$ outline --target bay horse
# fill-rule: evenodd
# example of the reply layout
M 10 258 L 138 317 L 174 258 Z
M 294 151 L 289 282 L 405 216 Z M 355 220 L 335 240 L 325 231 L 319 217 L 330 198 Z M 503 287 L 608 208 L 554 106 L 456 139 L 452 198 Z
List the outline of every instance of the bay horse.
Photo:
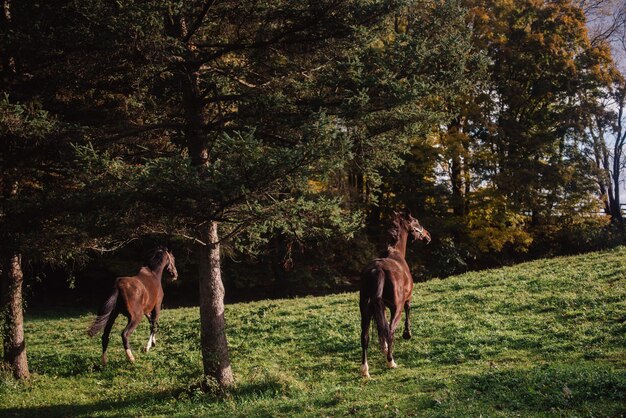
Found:
M 156 331 L 164 293 L 161 281 L 163 270 L 166 268 L 174 280 L 178 277 L 173 253 L 164 247 L 159 247 L 134 277 L 118 277 L 115 281 L 113 292 L 101 308 L 97 317 L 87 332 L 89 336 L 95 336 L 103 327 L 102 344 L 102 365 L 106 366 L 107 360 L 106 353 L 109 341 L 109 334 L 117 317 L 120 313 L 128 318 L 128 322 L 121 335 L 127 358 L 131 363 L 135 360 L 129 345 L 129 338 L 140 322 L 144 314 L 148 318 L 150 325 L 150 335 L 144 351 L 149 352 L 151 347 L 156 346 Z
M 410 339 L 411 335 L 409 322 L 410 300 L 414 283 L 405 257 L 408 237 L 411 236 L 414 241 L 426 239 L 428 244 L 431 240 L 430 235 L 410 213 L 394 213 L 393 226 L 389 231 L 392 240 L 388 247 L 384 257 L 372 260 L 361 273 L 360 300 L 361 326 L 361 344 L 362 350 L 361 375 L 366 378 L 370 377 L 367 359 L 367 350 L 369 343 L 369 331 L 372 315 L 375 320 L 381 349 L 386 356 L 387 365 L 390 369 L 397 367 L 392 355 L 394 334 L 402 315 L 402 308 L 405 312 L 405 325 L 403 339 Z M 388 324 L 385 314 L 385 306 L 390 309 L 390 320 Z

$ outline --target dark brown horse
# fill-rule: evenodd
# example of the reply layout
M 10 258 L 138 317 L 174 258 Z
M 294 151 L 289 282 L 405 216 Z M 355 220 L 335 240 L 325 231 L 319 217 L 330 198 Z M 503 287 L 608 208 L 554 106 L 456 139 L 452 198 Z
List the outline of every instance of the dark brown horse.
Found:
M 413 286 L 413 280 L 408 266 L 405 260 L 407 242 L 409 235 L 415 240 L 425 239 L 430 242 L 430 235 L 410 213 L 400 214 L 396 213 L 393 222 L 393 226 L 390 232 L 392 240 L 387 249 L 385 257 L 376 259 L 370 262 L 361 274 L 360 302 L 361 322 L 361 339 L 362 353 L 361 376 L 370 378 L 367 357 L 367 350 L 369 343 L 369 331 L 371 320 L 373 315 L 376 323 L 381 349 L 386 355 L 388 368 L 397 367 L 392 354 L 394 334 L 402 316 L 402 308 L 406 312 L 403 338 L 411 339 L 409 319 L 410 302 Z M 389 308 L 391 313 L 389 324 L 385 315 L 385 306 Z
M 156 338 L 157 324 L 164 294 L 161 281 L 163 271 L 166 267 L 173 278 L 177 279 L 177 274 L 174 255 L 166 248 L 160 247 L 154 253 L 144 267 L 141 268 L 137 275 L 130 277 L 120 277 L 116 279 L 113 292 L 100 310 L 97 317 L 88 331 L 88 336 L 94 336 L 104 327 L 102 339 L 102 366 L 106 365 L 107 359 L 106 352 L 109 341 L 109 335 L 115 320 L 120 313 L 128 318 L 128 323 L 121 335 L 124 348 L 129 362 L 135 362 L 129 343 L 129 338 L 140 322 L 144 314 L 150 322 L 150 335 L 145 349 L 146 353 L 151 347 L 156 345 Z

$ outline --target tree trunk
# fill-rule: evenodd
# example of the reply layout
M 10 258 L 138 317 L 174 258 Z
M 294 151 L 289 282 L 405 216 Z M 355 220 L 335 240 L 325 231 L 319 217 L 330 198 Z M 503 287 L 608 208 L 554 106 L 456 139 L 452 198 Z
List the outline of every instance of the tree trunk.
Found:
M 464 178 L 464 169 L 461 156 L 455 154 L 452 159 L 451 170 L 452 200 L 453 214 L 460 217 L 465 215 L 465 199 L 464 192 L 465 190 L 463 182 Z
M 215 381 L 221 389 L 225 389 L 233 385 L 234 379 L 230 364 L 227 339 L 225 333 L 224 300 L 225 293 L 221 275 L 219 238 L 218 231 L 218 225 L 216 221 L 210 221 L 198 230 L 201 240 L 207 244 L 196 248 L 197 253 L 199 276 L 199 293 L 202 359 L 205 379 Z M 184 67 L 183 75 L 183 104 L 185 116 L 185 124 L 184 135 L 191 163 L 201 171 L 209 164 L 209 151 L 206 130 L 207 123 L 200 80 L 199 65 L 192 63 L 190 58 Z M 184 21 L 180 19 L 180 33 L 183 37 L 186 33 L 186 26 Z M 189 52 L 191 58 L 194 53 Z
M 200 311 L 202 358 L 205 377 L 215 379 L 221 388 L 227 388 L 233 384 L 234 380 L 230 364 L 227 341 L 225 331 L 224 304 L 224 288 L 221 276 L 219 239 L 217 222 L 211 221 L 203 234 L 208 246 L 198 247 Z
M 617 93 L 616 100 L 618 107 L 617 121 L 614 133 L 615 133 L 615 138 L 613 162 L 613 191 L 614 189 L 613 215 L 616 220 L 621 223 L 623 219 L 621 211 L 620 184 L 622 165 L 622 155 L 626 141 L 626 132 L 624 132 L 623 121 L 625 107 L 626 89 L 626 85 L 623 90 Z
M 623 219 L 621 213 L 620 198 L 621 156 L 621 147 L 616 143 L 614 151 L 613 161 L 612 184 L 612 191 L 613 193 L 609 195 L 610 200 L 611 210 L 612 219 L 617 222 L 621 223 Z
M 275 231 L 274 236 L 269 243 L 270 261 L 274 279 L 274 293 L 283 297 L 289 297 L 289 287 L 287 283 L 287 273 L 288 245 L 283 234 Z
M 621 212 L 620 199 L 620 192 L 619 175 L 613 177 L 613 192 L 609 194 L 610 198 L 611 213 L 612 219 L 621 223 L 623 219 Z
M 4 321 L 2 330 L 4 354 L 3 361 L 8 364 L 13 374 L 16 379 L 28 379 L 30 376 L 28 367 L 23 325 L 23 314 L 22 291 L 23 275 L 21 267 L 21 257 L 15 253 L 9 258 L 8 262 L 5 266 L 5 271 L 2 289 L 2 312 L 4 317 Z
M 463 132 L 463 118 L 457 117 L 448 127 L 448 144 L 451 162 L 450 169 L 450 179 L 452 192 L 451 203 L 454 215 L 461 217 L 465 215 L 466 211 L 466 197 L 465 192 L 466 188 L 464 183 L 465 177 L 465 168 L 463 158 L 463 154 L 465 154 L 465 147 L 462 140 L 465 136 Z

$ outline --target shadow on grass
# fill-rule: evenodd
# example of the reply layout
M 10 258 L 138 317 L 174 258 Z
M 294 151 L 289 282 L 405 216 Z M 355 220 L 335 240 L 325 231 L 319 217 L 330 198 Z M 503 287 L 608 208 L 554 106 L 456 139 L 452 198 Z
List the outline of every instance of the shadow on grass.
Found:
M 101 369 L 100 365 L 95 362 L 93 358 L 85 356 L 81 354 L 67 354 L 63 355 L 55 354 L 45 354 L 47 355 L 31 356 L 30 362 L 31 371 L 41 374 L 63 377 L 70 377 L 83 375 L 95 372 Z
M 476 402 L 500 410 L 535 413 L 564 410 L 589 411 L 616 416 L 626 413 L 626 369 L 613 369 L 610 365 L 588 362 L 573 364 L 554 364 L 525 369 L 518 368 L 503 370 L 491 370 L 485 373 L 460 379 L 457 394 L 458 399 L 472 399 Z
M 73 404 L 50 405 L 37 407 L 15 408 L 0 409 L 0 416 L 5 417 L 74 417 L 83 416 L 87 417 L 102 414 L 109 414 L 115 416 L 129 416 L 148 413 L 150 409 L 145 408 L 162 403 L 169 399 L 175 398 L 185 390 L 183 389 L 175 390 L 160 392 L 152 392 L 129 398 L 122 400 L 104 400 L 92 403 L 79 405 Z M 133 411 L 124 412 L 124 409 L 132 407 Z
M 25 315 L 25 321 L 35 320 L 39 321 L 46 320 L 56 320 L 81 317 L 85 315 L 92 315 L 96 317 L 97 307 L 92 308 L 94 309 L 65 307 L 57 308 L 49 307 L 51 308 L 40 308 L 27 311 Z M 85 328 L 87 328 L 86 324 Z

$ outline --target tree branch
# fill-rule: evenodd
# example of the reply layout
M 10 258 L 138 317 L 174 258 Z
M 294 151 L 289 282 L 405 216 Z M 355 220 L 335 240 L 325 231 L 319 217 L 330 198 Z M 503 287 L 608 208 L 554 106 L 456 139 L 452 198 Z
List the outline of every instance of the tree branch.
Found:
M 195 33 L 200 27 L 210 8 L 215 4 L 216 0 L 210 0 L 205 3 L 203 8 L 200 14 L 196 18 L 188 30 L 188 31 L 183 40 L 184 43 L 188 43 L 191 39 Z
M 154 124 L 136 127 L 123 132 L 118 133 L 107 138 L 107 139 L 112 141 L 150 131 L 154 130 L 165 129 L 183 129 L 183 125 L 178 123 L 158 123 Z

